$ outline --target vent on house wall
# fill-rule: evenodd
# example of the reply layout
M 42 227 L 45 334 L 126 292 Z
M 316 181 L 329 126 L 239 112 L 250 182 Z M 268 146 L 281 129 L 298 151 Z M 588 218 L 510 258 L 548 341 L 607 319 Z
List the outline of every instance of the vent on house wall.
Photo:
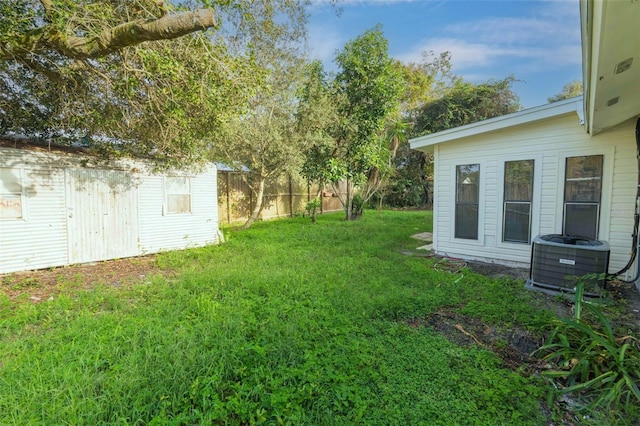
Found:
M 608 242 L 579 237 L 554 234 L 536 236 L 533 241 L 530 276 L 526 284 L 527 289 L 545 292 L 551 294 L 574 293 L 578 282 L 585 282 L 585 296 L 594 297 L 600 297 L 605 286 L 610 254 Z
M 619 74 L 626 71 L 631 68 L 631 66 L 633 62 L 633 57 L 629 58 L 628 58 L 623 61 L 622 61 L 615 66 L 614 71 L 615 74 Z

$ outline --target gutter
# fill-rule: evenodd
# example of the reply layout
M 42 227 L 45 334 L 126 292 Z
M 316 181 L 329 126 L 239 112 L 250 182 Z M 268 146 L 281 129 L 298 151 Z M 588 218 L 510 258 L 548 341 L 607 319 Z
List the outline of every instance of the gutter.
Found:
M 590 66 L 592 54 L 592 46 L 590 34 L 592 34 L 593 23 L 592 8 L 593 3 L 592 0 L 580 0 L 580 10 L 582 53 L 582 66 L 583 88 L 583 106 L 582 123 L 586 129 L 587 133 L 591 134 L 589 108 L 591 93 L 590 89 L 591 83 L 591 68 Z

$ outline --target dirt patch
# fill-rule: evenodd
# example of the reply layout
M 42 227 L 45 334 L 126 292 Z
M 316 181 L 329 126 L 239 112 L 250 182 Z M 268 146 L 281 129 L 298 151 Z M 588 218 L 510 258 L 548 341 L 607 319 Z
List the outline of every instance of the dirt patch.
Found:
M 441 334 L 450 340 L 461 346 L 466 347 L 477 345 L 494 352 L 501 357 L 505 365 L 515 370 L 526 368 L 539 368 L 537 360 L 530 355 L 544 343 L 544 338 L 519 327 L 511 327 L 507 329 L 502 329 L 484 324 L 481 320 L 460 314 L 451 309 L 444 309 L 425 317 L 411 319 L 406 322 L 413 328 L 428 327 Z
M 607 296 L 604 300 L 594 299 L 593 302 L 603 304 L 615 314 L 610 319 L 617 328 L 628 330 L 637 334 L 640 333 L 640 292 L 636 289 L 635 285 L 616 280 L 607 281 Z M 434 255 L 431 251 L 424 254 L 418 253 L 419 256 L 437 259 L 434 268 L 438 269 L 439 265 L 453 265 L 458 266 L 458 270 L 462 270 L 461 265 L 477 273 L 494 279 L 507 278 L 521 281 L 524 289 L 524 285 L 529 276 L 529 269 L 513 267 L 492 263 L 473 261 L 462 261 Z M 566 298 L 537 293 L 536 300 L 545 308 L 553 312 L 560 317 L 573 317 L 573 302 L 570 297 Z
M 478 346 L 494 352 L 502 359 L 504 366 L 524 375 L 538 375 L 549 367 L 546 362 L 532 355 L 538 348 L 544 344 L 545 337 L 520 327 L 499 328 L 484 324 L 481 320 L 463 315 L 455 312 L 455 308 L 446 308 L 424 317 L 411 319 L 406 321 L 409 326 L 415 328 L 427 327 L 439 333 L 449 340 L 462 347 L 469 347 Z M 576 401 L 572 395 L 565 395 L 553 401 L 551 407 L 546 400 L 541 402 L 541 410 L 547 421 L 545 426 L 554 426 L 558 425 L 571 426 L 582 424 L 576 410 Z
M 494 263 L 476 262 L 467 261 L 467 265 L 472 271 L 491 278 L 511 278 L 521 280 L 525 280 L 529 278 L 529 269 L 525 268 L 511 267 Z
M 100 285 L 104 285 L 120 287 L 142 281 L 151 276 L 159 274 L 167 275 L 171 272 L 161 270 L 156 264 L 156 257 L 151 255 L 141 257 L 121 259 L 62 267 L 0 275 L 0 291 L 8 297 L 12 302 L 23 301 L 34 303 L 45 301 L 70 288 L 87 289 Z

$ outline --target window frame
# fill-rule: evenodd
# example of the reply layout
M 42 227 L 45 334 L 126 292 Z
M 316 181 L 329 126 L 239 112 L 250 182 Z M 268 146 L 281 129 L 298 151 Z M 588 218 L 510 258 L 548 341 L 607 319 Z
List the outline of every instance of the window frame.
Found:
M 567 212 L 568 206 L 595 206 L 595 227 L 593 235 L 577 235 L 579 236 L 598 239 L 601 219 L 604 178 L 605 157 L 604 154 L 594 154 L 590 155 L 567 156 L 564 160 L 565 166 L 563 174 L 563 186 L 562 191 L 563 195 L 562 204 L 562 220 L 561 224 L 562 230 L 562 235 L 566 234 Z M 597 201 L 590 200 L 586 201 L 581 201 L 573 200 L 567 201 L 567 165 L 570 158 L 579 158 L 582 157 L 601 157 L 600 170 L 600 177 L 591 177 L 585 179 L 600 179 L 600 181 L 598 198 Z M 579 179 L 584 179 L 586 178 L 576 178 Z
M 525 202 L 507 201 L 503 201 L 502 224 L 501 243 L 530 245 L 532 240 L 531 232 L 532 226 L 532 214 L 533 202 L 531 201 Z M 528 227 L 527 239 L 526 241 L 511 239 L 508 240 L 505 238 L 506 230 L 507 204 L 516 205 L 527 205 L 529 206 L 527 229 Z
M 173 175 L 171 176 L 163 176 L 163 197 L 164 201 L 163 206 L 163 215 L 178 215 L 193 214 L 193 183 L 191 177 L 186 175 Z M 169 197 L 172 195 L 182 195 L 180 196 L 188 195 L 189 199 L 189 206 L 188 211 L 171 211 L 170 206 Z M 188 185 L 188 192 L 169 192 L 169 179 L 173 178 L 180 178 L 185 179 Z
M 15 175 L 19 181 L 21 189 L 20 193 L 6 193 L 6 195 L 17 196 L 20 198 L 21 210 L 21 217 L 4 217 L 0 216 L 0 220 L 5 221 L 17 221 L 28 222 L 28 206 L 26 173 L 24 168 L 0 167 L 0 169 L 7 169 L 11 173 Z
M 536 167 L 538 163 L 535 158 L 528 158 L 524 159 L 505 160 L 500 163 L 502 171 L 502 197 L 501 202 L 502 206 L 501 231 L 500 240 L 502 243 L 530 245 L 532 240 L 533 206 L 535 194 L 537 173 L 536 172 Z M 516 200 L 507 200 L 505 194 L 507 189 L 506 184 L 507 177 L 506 172 L 507 163 L 525 162 L 526 161 L 532 162 L 531 191 L 528 201 Z M 506 240 L 506 233 L 507 204 L 528 205 L 529 207 L 527 229 L 528 227 L 527 239 L 526 241 L 518 240 Z
M 529 250 L 534 237 L 540 233 L 541 207 L 542 192 L 543 166 L 544 158 L 542 153 L 523 153 L 514 155 L 502 155 L 497 160 L 497 191 L 496 220 L 495 224 L 496 228 L 496 239 L 495 243 L 496 247 L 511 250 Z M 504 226 L 505 216 L 504 205 L 505 163 L 515 161 L 524 161 L 527 160 L 534 160 L 533 175 L 533 193 L 531 202 L 530 217 L 530 228 L 529 243 L 504 241 Z
M 564 177 L 566 174 L 566 159 L 569 157 L 575 157 L 597 155 L 603 155 L 603 160 L 601 193 L 597 232 L 596 239 L 607 239 L 603 237 L 609 234 L 610 224 L 611 219 L 609 214 L 611 207 L 611 197 L 613 190 L 613 163 L 615 156 L 615 147 L 602 147 L 587 149 L 572 150 L 562 151 L 557 154 L 557 178 L 562 177 L 562 179 L 556 179 L 556 224 L 554 228 L 544 233 L 557 233 L 561 234 L 564 230 Z
M 483 240 L 484 229 L 483 225 L 484 215 L 482 209 L 482 201 L 484 198 L 484 187 L 483 174 L 484 164 L 480 161 L 461 162 L 454 163 L 453 172 L 453 189 L 452 218 L 453 220 L 451 229 L 453 239 L 458 241 L 471 242 L 477 244 L 482 244 Z M 473 165 L 477 165 L 478 167 L 477 199 L 477 203 L 458 203 L 458 168 L 461 166 L 470 166 Z M 457 226 L 457 213 L 459 205 L 475 205 L 477 209 L 476 221 L 476 238 L 458 237 Z

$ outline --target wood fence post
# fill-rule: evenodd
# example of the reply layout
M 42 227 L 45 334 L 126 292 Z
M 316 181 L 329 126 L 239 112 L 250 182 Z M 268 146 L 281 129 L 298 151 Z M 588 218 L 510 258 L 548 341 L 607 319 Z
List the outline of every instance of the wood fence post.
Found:
M 290 217 L 293 217 L 294 213 L 293 208 L 294 205 L 293 200 L 293 188 L 291 175 L 289 175 L 289 201 L 290 213 Z
M 249 190 L 249 209 L 248 213 L 247 218 L 251 217 L 251 213 L 253 210 L 253 189 L 250 187 L 252 186 L 247 185 Z
M 227 216 L 228 222 L 230 225 L 231 221 L 231 207 L 230 186 L 230 173 L 231 172 L 227 171 L 225 172 L 226 176 L 226 188 L 227 212 Z

